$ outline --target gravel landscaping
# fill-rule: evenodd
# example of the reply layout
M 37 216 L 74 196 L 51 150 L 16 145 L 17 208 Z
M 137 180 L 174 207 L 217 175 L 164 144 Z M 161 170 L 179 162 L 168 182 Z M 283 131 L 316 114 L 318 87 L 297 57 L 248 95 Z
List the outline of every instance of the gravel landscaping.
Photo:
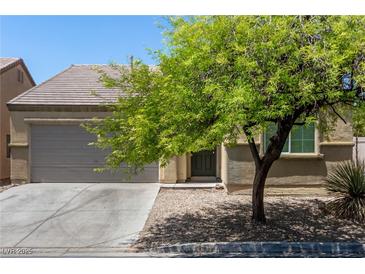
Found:
M 358 242 L 365 243 L 365 224 L 339 219 L 322 209 L 325 201 L 331 198 L 324 196 L 297 197 L 281 196 L 269 196 L 265 198 L 267 224 L 263 226 L 251 224 L 251 195 L 228 195 L 224 190 L 208 189 L 161 189 L 156 201 L 138 241 L 133 246 L 140 250 L 158 247 L 162 245 L 198 242 L 225 242 L 248 241 L 284 241 L 297 242 L 301 241 L 312 242 L 324 241 L 331 242 Z

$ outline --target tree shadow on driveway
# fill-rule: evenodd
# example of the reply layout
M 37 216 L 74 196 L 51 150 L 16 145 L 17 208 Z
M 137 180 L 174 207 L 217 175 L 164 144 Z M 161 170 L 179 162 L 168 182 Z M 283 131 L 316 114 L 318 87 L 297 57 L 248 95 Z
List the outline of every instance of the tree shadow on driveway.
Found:
M 270 202 L 266 202 L 267 225 L 255 225 L 251 223 L 251 208 L 248 202 L 228 202 L 205 206 L 182 214 L 170 214 L 164 218 L 153 220 L 153 212 L 151 218 L 147 223 L 135 246 L 142 249 L 156 247 L 166 244 L 172 244 L 194 242 L 221 242 L 244 241 L 309 241 L 313 242 L 324 241 L 338 242 L 343 241 L 365 242 L 365 225 L 347 220 L 341 220 L 321 210 L 322 201 L 315 199 L 293 199 L 289 200 L 276 198 L 272 198 Z

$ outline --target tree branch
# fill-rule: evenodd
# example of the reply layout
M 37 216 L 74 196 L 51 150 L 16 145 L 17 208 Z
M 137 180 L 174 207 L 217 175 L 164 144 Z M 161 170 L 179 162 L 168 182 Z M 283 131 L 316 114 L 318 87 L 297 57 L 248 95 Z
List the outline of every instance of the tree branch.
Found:
M 338 113 L 332 104 L 330 104 L 330 106 L 334 113 L 346 124 L 347 124 L 346 120 Z
M 259 151 L 258 151 L 253 137 L 251 137 L 247 130 L 247 129 L 244 128 L 243 130 L 245 134 L 246 135 L 250 150 L 255 162 L 256 168 L 258 168 L 260 167 L 262 163 L 262 159 L 260 158 Z

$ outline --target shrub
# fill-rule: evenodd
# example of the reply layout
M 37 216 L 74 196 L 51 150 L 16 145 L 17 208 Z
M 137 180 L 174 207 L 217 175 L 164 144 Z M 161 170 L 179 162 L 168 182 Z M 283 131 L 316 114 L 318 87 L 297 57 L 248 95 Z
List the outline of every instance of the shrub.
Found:
M 336 195 L 336 198 L 327 204 L 327 208 L 334 214 L 340 217 L 360 221 L 360 222 L 365 220 L 365 167 L 364 163 L 357 165 L 352 161 L 349 161 L 338 164 L 334 170 L 335 171 L 330 172 L 325 181 L 327 190 Z

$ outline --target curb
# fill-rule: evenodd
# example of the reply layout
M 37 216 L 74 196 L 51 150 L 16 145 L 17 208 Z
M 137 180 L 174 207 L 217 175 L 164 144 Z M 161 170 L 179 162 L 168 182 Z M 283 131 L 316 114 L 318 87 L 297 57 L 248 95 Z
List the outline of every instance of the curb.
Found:
M 356 242 L 220 242 L 216 243 L 192 243 L 169 245 L 151 249 L 150 252 L 160 254 L 190 257 L 365 257 L 365 244 Z

